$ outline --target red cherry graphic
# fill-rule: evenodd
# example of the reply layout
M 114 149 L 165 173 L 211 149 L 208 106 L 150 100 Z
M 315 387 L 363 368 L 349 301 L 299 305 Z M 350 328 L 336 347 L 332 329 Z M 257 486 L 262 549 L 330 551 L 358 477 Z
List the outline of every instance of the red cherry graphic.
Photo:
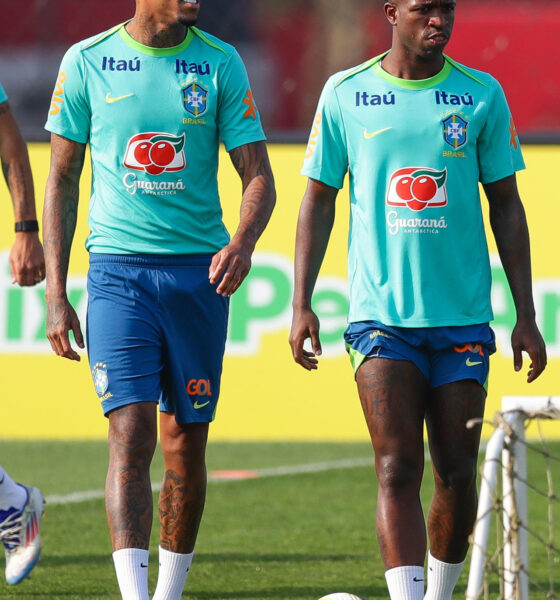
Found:
M 414 198 L 423 202 L 427 202 L 433 199 L 437 192 L 437 185 L 433 178 L 423 175 L 415 178 L 411 187 Z
M 147 165 L 151 164 L 150 154 L 150 150 L 152 147 L 152 143 L 148 141 L 144 141 L 136 146 L 134 153 L 135 158 L 139 163 L 143 165 Z
M 426 203 L 413 199 L 407 202 L 407 206 L 411 209 L 417 211 L 423 210 L 426 206 Z
M 163 172 L 166 168 L 156 165 L 152 164 L 148 164 L 150 165 L 145 166 L 145 171 L 152 175 L 158 175 Z
M 405 176 L 400 179 L 396 184 L 396 192 L 399 198 L 406 201 L 412 200 L 413 194 L 411 189 L 411 185 L 413 181 L 413 178 L 409 176 Z
M 151 162 L 160 167 L 164 167 L 170 164 L 173 160 L 175 156 L 175 150 L 172 144 L 166 141 L 159 141 L 152 146 L 149 152 L 149 156 L 151 160 Z

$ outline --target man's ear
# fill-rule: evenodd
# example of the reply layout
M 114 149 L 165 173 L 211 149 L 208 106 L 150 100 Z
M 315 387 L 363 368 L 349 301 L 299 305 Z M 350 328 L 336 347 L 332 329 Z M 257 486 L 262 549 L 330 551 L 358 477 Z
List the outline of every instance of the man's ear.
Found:
M 394 26 L 396 24 L 397 14 L 397 5 L 394 1 L 389 1 L 384 3 L 384 9 L 385 15 L 390 24 Z

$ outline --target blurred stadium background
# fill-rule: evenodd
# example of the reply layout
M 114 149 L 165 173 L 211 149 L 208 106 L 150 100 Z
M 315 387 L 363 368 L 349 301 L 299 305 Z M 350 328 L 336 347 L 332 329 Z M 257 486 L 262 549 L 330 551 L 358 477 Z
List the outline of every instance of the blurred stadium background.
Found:
M 382 0 L 353 0 L 349 3 L 325 0 L 203 0 L 199 24 L 201 28 L 237 46 L 247 65 L 266 130 L 272 142 L 305 141 L 322 84 L 330 73 L 356 64 L 389 48 L 390 30 L 381 14 Z M 523 140 L 529 142 L 558 140 L 560 129 L 560 80 L 557 76 L 559 54 L 556 37 L 560 27 L 560 0 L 459 0 L 455 30 L 447 53 L 460 62 L 493 73 L 504 85 Z M 47 140 L 43 127 L 46 111 L 61 57 L 69 45 L 130 18 L 135 4 L 132 0 L 6 0 L 0 0 L 2 31 L 0 39 L 0 75 L 28 141 Z

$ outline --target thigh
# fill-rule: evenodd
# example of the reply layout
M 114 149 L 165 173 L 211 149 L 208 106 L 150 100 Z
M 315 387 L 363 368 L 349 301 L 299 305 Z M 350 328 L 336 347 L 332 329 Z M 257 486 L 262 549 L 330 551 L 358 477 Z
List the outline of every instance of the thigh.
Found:
M 358 369 L 356 377 L 361 403 L 376 455 L 376 460 L 383 456 L 397 456 L 413 461 L 423 460 L 423 423 L 428 390 L 427 380 L 419 369 L 412 362 L 380 358 L 369 358 Z
M 157 301 L 153 295 L 153 287 L 148 271 L 135 265 L 106 262 L 101 262 L 101 257 L 96 257 L 88 272 L 88 307 L 86 331 L 89 361 L 95 388 L 102 405 L 105 414 L 119 407 L 139 402 L 158 402 L 161 392 L 161 380 L 162 359 L 161 340 L 157 324 Z
M 434 328 L 429 337 L 429 341 L 432 351 L 430 356 L 431 364 L 431 372 L 430 383 L 433 388 L 461 380 L 472 379 L 482 386 L 486 388 L 489 371 L 489 357 L 495 350 L 495 339 L 493 331 L 487 323 L 477 325 Z
M 174 414 L 178 423 L 207 423 L 214 419 L 220 388 L 223 358 L 226 343 L 229 300 L 216 293 L 216 287 L 208 282 L 208 265 L 185 267 L 160 274 L 161 281 L 160 292 L 162 311 L 162 332 L 164 339 L 164 369 L 162 378 L 163 392 L 160 411 Z
M 430 391 L 430 396 L 426 409 L 426 421 L 431 455 L 434 468 L 440 475 L 461 469 L 464 464 L 471 471 L 478 454 L 480 438 L 486 395 L 485 389 L 473 379 L 466 379 L 437 387 Z M 468 422 L 474 419 L 479 421 L 467 428 Z

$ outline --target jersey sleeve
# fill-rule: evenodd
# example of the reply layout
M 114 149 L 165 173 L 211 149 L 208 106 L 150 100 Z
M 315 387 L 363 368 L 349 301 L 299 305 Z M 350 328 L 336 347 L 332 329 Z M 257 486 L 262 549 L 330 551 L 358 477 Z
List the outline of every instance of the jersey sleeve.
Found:
M 245 66 L 239 54 L 234 50 L 225 64 L 221 77 L 219 94 L 218 125 L 220 136 L 228 152 L 235 148 L 248 143 L 265 140 L 266 138 L 261 125 L 260 115 L 253 96 Z
M 479 139 L 478 148 L 478 157 L 481 183 L 491 183 L 512 175 L 517 171 L 525 168 L 519 141 L 512 116 L 502 88 L 496 80 L 492 79 L 487 118 Z
M 315 179 L 340 190 L 343 186 L 344 178 L 348 169 L 348 152 L 342 117 L 332 77 L 326 83 L 319 101 L 316 115 L 310 135 L 301 173 L 310 178 Z
M 77 46 L 73 46 L 67 52 L 62 61 L 52 97 L 51 103 L 45 128 L 49 131 L 77 142 L 86 143 L 89 138 L 91 119 L 91 113 L 90 104 L 87 98 L 85 88 L 85 76 L 81 54 Z
M 8 100 L 8 97 L 4 89 L 0 83 L 0 105 Z

